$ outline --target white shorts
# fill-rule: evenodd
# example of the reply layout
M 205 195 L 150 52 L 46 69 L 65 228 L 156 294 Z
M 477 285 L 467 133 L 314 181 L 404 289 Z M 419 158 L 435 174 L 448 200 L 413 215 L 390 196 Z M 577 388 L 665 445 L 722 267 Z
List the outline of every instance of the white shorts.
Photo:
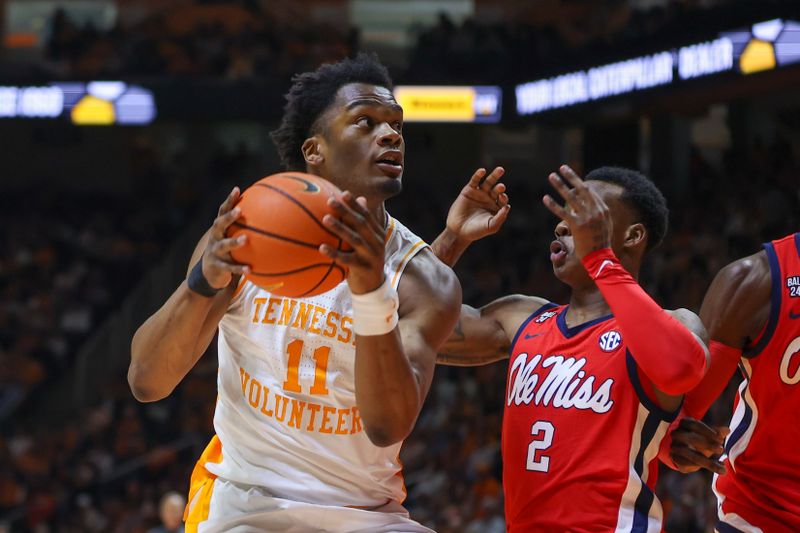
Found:
M 410 519 L 406 510 L 397 502 L 391 502 L 378 508 L 367 510 L 345 507 L 319 505 L 288 500 L 273 497 L 260 487 L 241 485 L 218 478 L 208 480 L 210 486 L 202 491 L 207 497 L 204 503 L 198 497 L 188 503 L 186 515 L 186 533 L 206 533 L 229 532 L 237 533 L 264 532 L 299 533 L 321 532 L 342 533 L 435 533 L 431 530 Z

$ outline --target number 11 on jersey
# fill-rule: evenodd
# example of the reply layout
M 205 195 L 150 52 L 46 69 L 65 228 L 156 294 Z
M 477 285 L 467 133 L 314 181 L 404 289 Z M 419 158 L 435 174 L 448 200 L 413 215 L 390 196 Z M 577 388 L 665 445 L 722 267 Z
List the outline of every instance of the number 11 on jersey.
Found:
M 288 361 L 287 366 L 287 378 L 283 385 L 283 389 L 288 392 L 302 393 L 302 391 L 299 379 L 299 366 L 304 343 L 299 338 L 287 344 Z M 310 390 L 310 394 L 315 395 L 326 395 L 330 392 L 327 387 L 327 368 L 330 351 L 330 347 L 326 346 L 321 346 L 314 350 L 312 356 L 315 361 L 315 375 L 314 382 Z
M 537 451 L 547 450 L 552 444 L 555 429 L 551 422 L 545 421 L 536 421 L 531 428 L 531 435 L 539 438 L 534 440 L 529 444 L 526 465 L 526 469 L 530 471 L 545 472 L 549 472 L 549 467 L 550 457 L 542 454 L 537 458 Z

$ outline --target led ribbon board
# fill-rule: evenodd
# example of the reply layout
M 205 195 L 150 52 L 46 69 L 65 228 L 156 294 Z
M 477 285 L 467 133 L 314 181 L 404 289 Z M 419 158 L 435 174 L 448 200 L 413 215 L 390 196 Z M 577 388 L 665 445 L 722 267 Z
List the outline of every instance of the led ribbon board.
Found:
M 142 125 L 151 123 L 156 117 L 157 113 L 153 93 L 147 89 L 117 81 L 97 81 L 86 83 L 53 83 L 48 86 L 32 87 L 20 87 L 0 86 L 0 118 L 56 118 L 67 115 L 74 125 Z
M 404 111 L 404 122 L 447 122 L 476 123 L 495 123 L 500 121 L 502 106 L 502 92 L 499 86 L 397 86 L 394 91 L 394 96 Z
M 756 24 L 747 30 L 722 33 L 717 39 L 680 48 L 600 66 L 519 85 L 515 89 L 518 115 L 528 115 L 630 93 L 654 87 L 670 85 L 677 80 L 686 80 L 732 70 L 736 67 L 744 74 L 770 69 L 777 66 L 800 62 L 800 24 L 778 19 Z

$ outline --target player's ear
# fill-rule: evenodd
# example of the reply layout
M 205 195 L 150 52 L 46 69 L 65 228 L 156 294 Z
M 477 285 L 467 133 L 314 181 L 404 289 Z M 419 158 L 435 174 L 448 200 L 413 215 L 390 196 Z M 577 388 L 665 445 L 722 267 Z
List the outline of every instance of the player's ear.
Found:
M 319 137 L 316 134 L 315 136 L 307 138 L 304 142 L 301 148 L 306 163 L 310 166 L 314 167 L 318 166 L 324 162 L 324 148 Z
M 635 223 L 627 228 L 624 238 L 624 246 L 630 248 L 634 248 L 646 245 L 647 231 L 642 223 Z

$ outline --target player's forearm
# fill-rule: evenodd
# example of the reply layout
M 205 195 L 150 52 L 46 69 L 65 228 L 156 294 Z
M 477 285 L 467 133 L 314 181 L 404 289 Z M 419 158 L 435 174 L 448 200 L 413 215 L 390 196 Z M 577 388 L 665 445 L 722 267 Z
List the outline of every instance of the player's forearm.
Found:
M 162 307 L 147 320 L 135 333 L 131 345 L 131 362 L 128 373 L 128 382 L 135 397 L 141 401 L 157 401 L 169 395 L 202 354 L 210 339 L 208 328 L 216 329 L 216 323 L 208 320 L 213 307 L 214 299 L 201 296 L 191 291 L 184 281 Z M 206 345 L 199 346 L 204 340 Z
M 356 336 L 355 389 L 356 401 L 365 431 L 372 442 L 378 446 L 389 446 L 405 439 L 411 431 L 421 408 L 423 397 L 422 391 L 424 387 L 403 351 L 399 327 L 384 335 Z
M 706 354 L 704 348 L 693 334 L 681 323 L 662 309 L 641 287 L 633 277 L 621 265 L 609 248 L 591 253 L 583 258 L 583 263 L 605 298 L 620 326 L 621 332 L 636 362 L 657 388 L 667 394 L 676 395 L 684 394 L 696 386 L 703 377 L 706 366 Z
M 710 407 L 723 391 L 738 367 L 742 353 L 741 349 L 728 346 L 717 341 L 712 340 L 709 344 L 709 362 L 707 371 L 699 384 L 686 394 L 682 411 L 688 416 L 697 419 L 702 419 Z
M 462 239 L 446 228 L 434 241 L 431 245 L 431 249 L 438 259 L 448 266 L 453 267 L 458 261 L 464 252 L 469 246 L 471 242 Z

